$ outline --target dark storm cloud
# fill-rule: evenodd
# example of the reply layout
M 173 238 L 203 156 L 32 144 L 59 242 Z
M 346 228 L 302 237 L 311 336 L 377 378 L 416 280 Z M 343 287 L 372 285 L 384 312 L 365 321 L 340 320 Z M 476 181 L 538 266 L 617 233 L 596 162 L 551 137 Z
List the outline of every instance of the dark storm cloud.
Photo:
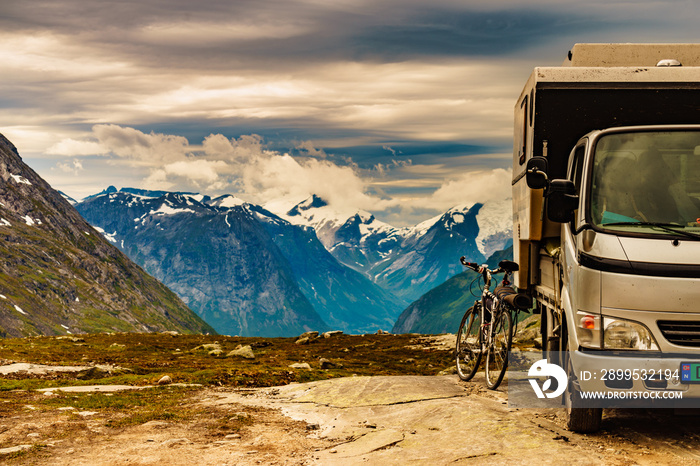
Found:
M 493 56 L 513 54 L 518 51 L 564 35 L 575 35 L 601 28 L 600 19 L 591 17 L 573 17 L 565 12 L 558 13 L 539 10 L 522 10 L 503 11 L 422 11 L 414 14 L 397 24 L 378 25 L 361 29 L 361 33 L 352 38 L 353 48 L 358 55 L 391 59 L 404 59 L 420 56 Z M 615 25 L 608 23 L 607 28 Z
M 603 15 L 572 13 L 568 9 L 544 5 L 513 9 L 470 9 L 469 5 L 435 5 L 430 9 L 408 2 L 381 2 L 377 5 L 365 5 L 355 9 L 330 3 L 323 5 L 298 2 L 208 1 L 204 3 L 187 1 L 109 2 L 58 0 L 4 3 L 0 16 L 0 28 L 5 31 L 28 31 L 71 36 L 75 42 L 91 47 L 94 53 L 108 53 L 152 66 L 201 67 L 211 70 L 258 66 L 273 68 L 304 59 L 305 63 L 333 60 L 406 60 L 410 58 L 507 55 L 561 35 L 574 35 L 624 26 L 625 19 L 609 20 Z M 243 27 L 251 27 L 251 34 L 228 35 L 225 31 Z

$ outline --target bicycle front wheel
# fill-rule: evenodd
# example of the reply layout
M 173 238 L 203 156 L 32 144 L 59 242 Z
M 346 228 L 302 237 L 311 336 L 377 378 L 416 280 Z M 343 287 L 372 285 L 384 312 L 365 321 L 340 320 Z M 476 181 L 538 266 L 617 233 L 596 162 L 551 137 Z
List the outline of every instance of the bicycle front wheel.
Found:
M 471 380 L 477 371 L 482 358 L 481 314 L 481 307 L 478 301 L 464 314 L 457 334 L 456 349 L 456 363 L 457 373 L 461 380 L 467 381 Z
M 499 386 L 503 379 L 508 365 L 508 355 L 511 347 L 512 339 L 512 318 L 509 309 L 503 309 L 495 315 L 491 331 L 491 340 L 487 350 L 485 374 L 488 388 L 494 390 Z

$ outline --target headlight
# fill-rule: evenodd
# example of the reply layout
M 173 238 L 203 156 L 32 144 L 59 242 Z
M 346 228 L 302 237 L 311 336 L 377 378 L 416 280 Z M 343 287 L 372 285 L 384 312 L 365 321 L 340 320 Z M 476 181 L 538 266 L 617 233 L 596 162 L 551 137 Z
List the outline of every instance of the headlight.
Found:
M 645 350 L 658 351 L 659 348 L 652 334 L 646 326 L 638 322 L 616 318 L 608 317 L 603 317 L 603 324 L 604 328 L 603 337 L 603 348 L 608 349 L 631 350 Z

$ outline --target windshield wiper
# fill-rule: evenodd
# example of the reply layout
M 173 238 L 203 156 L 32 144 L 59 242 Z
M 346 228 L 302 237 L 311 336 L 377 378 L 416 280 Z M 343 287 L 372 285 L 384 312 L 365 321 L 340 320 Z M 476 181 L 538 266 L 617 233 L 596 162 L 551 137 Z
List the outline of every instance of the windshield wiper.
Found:
M 635 222 L 616 222 L 601 224 L 602 227 L 613 226 L 647 226 L 654 227 L 690 238 L 696 239 L 700 239 L 700 234 L 698 234 L 681 230 L 687 227 L 677 223 L 646 222 L 644 221 L 637 221 Z

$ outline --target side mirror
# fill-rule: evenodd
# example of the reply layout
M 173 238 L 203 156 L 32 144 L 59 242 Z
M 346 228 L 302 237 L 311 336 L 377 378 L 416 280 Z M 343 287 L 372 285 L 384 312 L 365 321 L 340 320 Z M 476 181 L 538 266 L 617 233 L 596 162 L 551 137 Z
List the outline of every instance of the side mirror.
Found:
M 574 217 L 574 211 L 578 208 L 579 200 L 573 181 L 564 179 L 550 181 L 547 199 L 547 216 L 549 220 L 560 223 L 566 223 L 572 221 Z
M 535 156 L 528 160 L 526 167 L 526 182 L 529 188 L 534 189 L 542 189 L 546 187 L 548 180 L 547 176 L 548 166 L 548 162 L 545 157 Z

